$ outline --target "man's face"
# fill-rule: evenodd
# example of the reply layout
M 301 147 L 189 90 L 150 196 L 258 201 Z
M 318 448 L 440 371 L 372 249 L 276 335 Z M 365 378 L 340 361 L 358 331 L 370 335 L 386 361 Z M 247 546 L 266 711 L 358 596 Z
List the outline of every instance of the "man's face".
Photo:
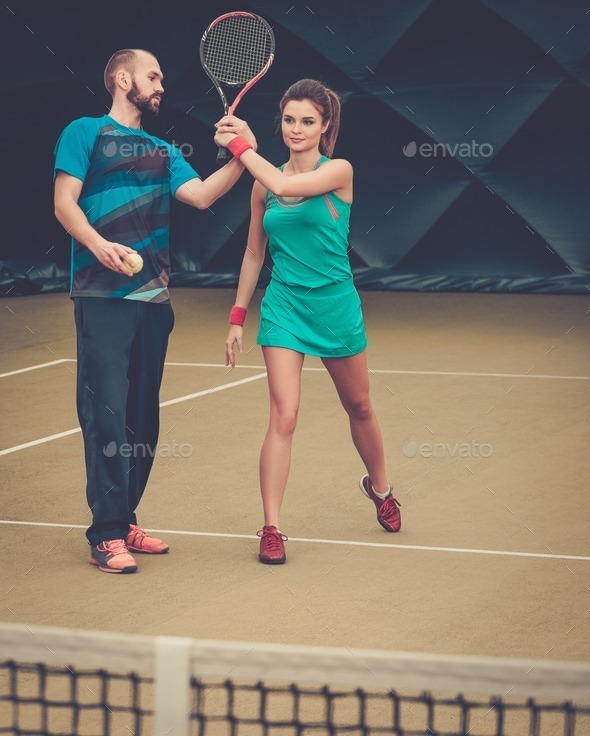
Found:
M 163 77 L 161 70 L 157 61 L 154 57 L 146 55 L 141 55 L 137 60 L 135 71 L 131 76 L 131 88 L 127 94 L 127 99 L 142 113 L 146 112 L 154 115 L 158 115 L 164 89 L 162 85 Z

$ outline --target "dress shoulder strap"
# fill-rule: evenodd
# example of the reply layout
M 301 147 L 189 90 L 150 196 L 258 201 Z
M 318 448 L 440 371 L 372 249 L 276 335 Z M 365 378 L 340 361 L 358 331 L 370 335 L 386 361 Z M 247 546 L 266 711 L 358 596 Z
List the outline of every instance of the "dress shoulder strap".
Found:
M 265 192 L 265 207 L 267 210 L 270 204 L 271 198 L 273 196 L 270 190 L 266 189 Z M 281 172 L 283 171 L 285 164 L 281 164 L 278 168 Z

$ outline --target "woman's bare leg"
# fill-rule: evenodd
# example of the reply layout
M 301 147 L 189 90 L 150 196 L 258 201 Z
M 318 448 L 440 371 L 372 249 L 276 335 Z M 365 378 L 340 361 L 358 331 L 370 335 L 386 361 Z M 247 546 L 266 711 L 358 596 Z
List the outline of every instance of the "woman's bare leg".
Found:
M 260 482 L 264 511 L 265 525 L 280 528 L 279 515 L 290 468 L 292 440 L 297 421 L 300 400 L 301 374 L 304 358 L 303 354 L 289 349 L 272 347 L 262 347 L 263 353 L 267 369 L 270 398 L 270 418 L 269 425 L 260 456 Z
M 366 468 L 375 491 L 382 494 L 388 492 L 389 486 L 386 475 L 383 444 L 380 428 L 370 400 L 369 379 L 366 362 L 366 354 L 364 351 L 356 355 L 343 358 L 321 359 L 334 382 L 342 404 L 349 416 L 352 439 Z

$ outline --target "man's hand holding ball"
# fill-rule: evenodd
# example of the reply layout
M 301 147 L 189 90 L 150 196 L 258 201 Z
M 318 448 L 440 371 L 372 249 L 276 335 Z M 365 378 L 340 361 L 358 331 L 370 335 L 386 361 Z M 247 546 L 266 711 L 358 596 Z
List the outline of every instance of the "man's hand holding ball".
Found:
M 143 266 L 143 258 L 139 254 L 134 252 L 126 255 L 124 259 L 125 265 L 131 270 L 133 274 L 137 274 L 142 270 Z
M 143 266 L 143 260 L 141 256 L 131 248 L 118 243 L 111 242 L 101 239 L 98 243 L 88 247 L 101 263 L 106 267 L 118 273 L 131 277 L 140 272 Z

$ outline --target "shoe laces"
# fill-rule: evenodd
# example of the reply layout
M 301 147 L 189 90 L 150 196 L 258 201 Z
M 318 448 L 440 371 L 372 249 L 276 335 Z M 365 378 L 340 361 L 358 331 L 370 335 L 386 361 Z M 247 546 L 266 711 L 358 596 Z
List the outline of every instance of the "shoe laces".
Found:
M 127 538 L 131 538 L 131 544 L 135 545 L 140 542 L 147 536 L 148 536 L 147 532 L 146 532 L 136 525 L 130 523 L 130 530 Z
M 401 504 L 390 494 L 383 502 L 379 508 L 379 514 L 382 519 L 387 522 L 393 522 L 397 518 L 398 514 L 398 507 L 401 507 Z
M 262 541 L 268 551 L 273 552 L 282 550 L 283 541 L 288 541 L 288 537 L 277 530 L 276 527 L 265 527 L 257 532 L 257 536 L 262 538 Z
M 128 552 L 127 546 L 125 540 L 121 539 L 117 539 L 113 540 L 108 540 L 103 543 L 104 549 L 114 555 L 126 553 Z

